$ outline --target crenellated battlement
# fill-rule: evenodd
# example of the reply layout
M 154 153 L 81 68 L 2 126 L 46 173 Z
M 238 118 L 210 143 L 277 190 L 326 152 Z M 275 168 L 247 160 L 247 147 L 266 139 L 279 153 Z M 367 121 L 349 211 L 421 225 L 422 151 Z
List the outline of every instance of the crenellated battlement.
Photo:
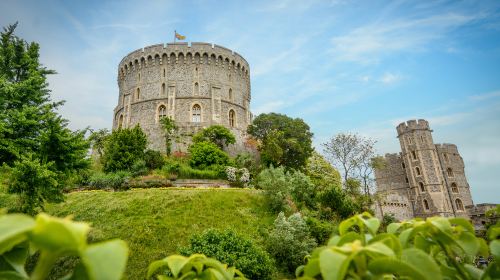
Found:
M 241 55 L 236 52 L 222 46 L 214 44 L 201 42 L 180 42 L 176 43 L 157 44 L 138 49 L 130 53 L 123 58 L 119 64 L 118 80 L 122 78 L 127 74 L 136 70 L 153 65 L 186 63 L 214 65 L 228 68 L 247 78 L 249 77 L 249 64 Z
M 405 122 L 399 124 L 397 127 L 398 136 L 415 130 L 430 130 L 429 124 L 427 120 L 421 119 L 417 119 L 419 120 L 409 120 Z

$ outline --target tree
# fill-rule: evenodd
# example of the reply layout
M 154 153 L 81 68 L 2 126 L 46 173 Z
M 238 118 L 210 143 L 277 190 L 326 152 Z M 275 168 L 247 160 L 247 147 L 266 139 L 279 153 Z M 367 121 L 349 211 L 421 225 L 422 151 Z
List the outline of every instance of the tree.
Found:
M 44 210 L 44 201 L 53 202 L 58 202 L 63 200 L 63 196 L 61 190 L 61 186 L 58 182 L 58 174 L 52 171 L 52 163 L 48 164 L 45 164 L 31 154 L 29 155 L 23 155 L 20 159 L 15 161 L 11 171 L 10 184 L 9 182 L 8 192 L 18 194 L 19 196 L 21 212 L 34 216 L 39 209 Z
M 106 172 L 125 170 L 131 170 L 134 163 L 140 160 L 144 160 L 144 150 L 146 149 L 147 141 L 147 137 L 138 124 L 134 128 L 118 129 L 113 131 L 106 142 L 103 158 L 103 167 Z
M 375 141 L 369 138 L 365 138 L 356 134 L 346 133 L 341 133 L 334 136 L 327 142 L 322 144 L 323 147 L 328 159 L 332 162 L 332 164 L 342 171 L 343 178 L 346 185 L 348 178 L 361 178 L 368 185 L 368 179 L 372 171 L 371 160 L 374 154 L 374 147 Z M 366 184 L 364 188 L 368 188 Z
M 109 130 L 107 129 L 100 129 L 96 131 L 92 131 L 88 139 L 90 142 L 93 150 L 97 152 L 99 154 L 99 158 L 102 158 L 105 145 L 106 141 L 110 134 Z
M 331 184 L 339 184 L 340 186 L 341 180 L 340 173 L 321 155 L 314 151 L 307 161 L 305 171 L 306 175 L 310 177 L 314 184 L 321 188 Z
M 166 143 L 166 151 L 168 157 L 171 153 L 171 149 L 172 141 L 176 134 L 178 130 L 178 128 L 174 120 L 170 117 L 162 117 L 160 120 L 161 125 L 164 131 Z
M 283 114 L 271 113 L 267 114 L 262 114 L 256 117 L 253 122 L 248 128 L 248 133 L 256 139 L 260 141 L 259 150 L 261 153 L 262 161 L 268 165 L 280 166 L 284 166 L 288 168 L 299 169 L 303 169 L 307 160 L 310 156 L 313 150 L 312 145 L 312 138 L 313 134 L 310 130 L 309 126 L 300 118 L 293 119 Z
M 222 150 L 230 144 L 234 144 L 236 140 L 235 137 L 230 130 L 223 126 L 219 125 L 213 125 L 200 131 L 192 137 L 194 143 L 205 141 L 211 142 L 215 144 Z

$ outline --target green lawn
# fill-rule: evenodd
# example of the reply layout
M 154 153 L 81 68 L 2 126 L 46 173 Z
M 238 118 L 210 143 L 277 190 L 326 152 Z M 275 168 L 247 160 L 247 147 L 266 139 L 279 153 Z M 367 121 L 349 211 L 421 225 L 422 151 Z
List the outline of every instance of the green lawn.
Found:
M 126 279 L 143 279 L 149 263 L 176 252 L 177 248 L 187 244 L 189 236 L 193 233 L 202 231 L 208 228 L 231 228 L 255 240 L 258 244 L 262 244 L 262 236 L 258 233 L 272 225 L 275 216 L 266 210 L 262 196 L 259 191 L 244 189 L 137 189 L 124 192 L 89 191 L 69 193 L 65 202 L 58 204 L 49 204 L 45 209 L 50 214 L 62 217 L 73 215 L 74 220 L 91 222 L 93 229 L 90 234 L 91 242 L 115 238 L 124 239 L 129 245 L 130 253 L 126 275 Z M 12 197 L 0 193 L 0 208 L 4 207 L 13 202 Z M 58 269 L 58 274 L 75 264 L 75 259 L 66 259 Z

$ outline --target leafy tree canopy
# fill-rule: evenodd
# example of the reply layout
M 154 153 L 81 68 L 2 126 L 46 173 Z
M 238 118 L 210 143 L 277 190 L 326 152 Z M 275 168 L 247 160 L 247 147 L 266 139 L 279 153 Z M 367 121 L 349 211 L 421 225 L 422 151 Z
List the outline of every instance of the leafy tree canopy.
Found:
M 341 180 L 340 173 L 321 155 L 313 150 L 311 157 L 307 161 L 305 170 L 306 176 L 307 174 L 316 186 L 320 187 L 325 187 L 332 184 L 340 186 Z
M 302 119 L 298 118 L 294 119 L 282 114 L 272 113 L 267 114 L 262 114 L 256 117 L 253 122 L 248 128 L 248 133 L 261 142 L 259 149 L 260 150 L 263 162 L 269 165 L 280 166 L 284 166 L 288 168 L 298 169 L 302 169 L 313 151 L 312 144 L 312 138 L 313 134 L 308 126 Z
M 194 143 L 205 141 L 211 142 L 217 145 L 221 149 L 230 144 L 234 144 L 236 139 L 230 130 L 223 126 L 219 125 L 213 125 L 200 131 L 192 137 Z

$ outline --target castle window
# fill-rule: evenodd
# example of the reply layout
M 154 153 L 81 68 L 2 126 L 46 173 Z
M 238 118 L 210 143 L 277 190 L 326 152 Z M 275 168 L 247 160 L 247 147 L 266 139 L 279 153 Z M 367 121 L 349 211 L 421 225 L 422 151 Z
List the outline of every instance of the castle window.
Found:
M 424 138 L 421 134 L 420 138 L 422 143 L 424 143 Z
M 421 182 L 419 182 L 419 187 L 420 185 L 421 192 L 425 192 L 425 187 L 423 183 Z
M 139 100 L 140 98 L 140 88 L 137 88 L 136 93 L 136 100 Z
M 417 160 L 417 156 L 415 151 L 413 151 L 411 152 L 413 160 Z
M 235 127 L 235 111 L 231 109 L 229 112 L 229 123 L 230 127 Z
M 428 201 L 424 199 L 423 201 L 425 210 L 429 210 L 430 209 L 429 206 Z
M 233 101 L 233 96 L 232 89 L 229 89 L 228 95 L 228 99 L 229 101 Z
M 160 105 L 158 109 L 158 119 L 160 119 L 167 116 L 167 109 L 165 105 Z
M 409 183 L 409 181 L 408 177 L 405 177 L 406 184 L 407 183 Z
M 120 115 L 118 123 L 118 128 L 121 129 L 123 125 L 123 119 L 124 119 L 123 115 Z
M 166 75 L 166 71 L 167 70 L 163 69 L 163 77 L 167 76 Z
M 415 168 L 417 175 L 418 176 L 422 175 L 421 174 L 420 168 L 418 167 Z
M 404 168 L 405 170 L 405 163 L 403 161 L 401 165 L 403 170 Z
M 161 87 L 161 96 L 165 96 L 165 83 L 163 83 Z
M 192 108 L 192 122 L 196 122 L 197 123 L 201 122 L 201 106 L 197 104 L 194 104 Z
M 457 210 L 464 211 L 464 209 L 462 201 L 460 199 L 456 199 L 455 202 Z
M 141 75 L 142 74 L 138 73 L 138 78 L 139 82 L 141 79 Z
M 193 94 L 195 95 L 199 95 L 199 86 L 198 82 L 195 82 L 194 85 L 194 90 Z
M 453 193 L 458 193 L 459 191 L 456 183 L 452 183 L 451 185 L 451 189 Z
M 447 154 L 445 152 L 443 155 L 445 161 L 448 162 L 449 162 L 449 159 Z
M 412 138 L 410 137 L 408 137 L 408 140 L 409 144 L 412 144 Z
M 447 173 L 448 177 L 453 177 L 453 170 L 451 168 L 447 168 Z

